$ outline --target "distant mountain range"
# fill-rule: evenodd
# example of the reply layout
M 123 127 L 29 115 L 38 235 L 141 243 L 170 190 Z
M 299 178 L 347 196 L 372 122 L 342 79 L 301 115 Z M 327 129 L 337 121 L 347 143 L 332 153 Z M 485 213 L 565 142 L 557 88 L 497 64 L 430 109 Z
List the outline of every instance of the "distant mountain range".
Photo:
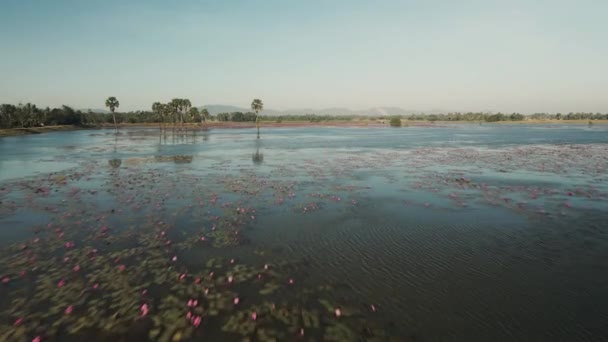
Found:
M 110 111 L 104 108 L 105 109 L 97 108 L 77 108 L 77 110 L 80 110 L 85 113 L 89 111 L 89 110 L 95 113 L 110 113 Z
M 307 114 L 326 115 L 355 115 L 376 116 L 399 115 L 406 115 L 423 113 L 427 114 L 442 113 L 447 111 L 437 110 L 424 111 L 408 110 L 397 107 L 377 107 L 361 110 L 353 110 L 348 108 L 336 107 L 331 108 L 319 109 L 305 108 L 281 110 L 266 109 L 260 114 L 269 116 L 292 115 L 303 115 Z M 225 105 L 206 105 L 199 108 L 206 108 L 211 115 L 217 115 L 218 113 L 233 112 L 247 112 L 252 110 L 248 108 Z

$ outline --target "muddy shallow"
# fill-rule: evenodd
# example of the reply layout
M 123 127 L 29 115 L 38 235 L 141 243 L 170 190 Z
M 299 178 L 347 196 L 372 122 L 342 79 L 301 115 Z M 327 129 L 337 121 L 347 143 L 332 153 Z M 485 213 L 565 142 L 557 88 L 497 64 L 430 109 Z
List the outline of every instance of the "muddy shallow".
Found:
M 123 130 L 117 137 L 109 131 L 79 131 L 0 139 L 0 339 L 69 341 L 118 339 L 123 340 L 310 340 L 591 340 L 606 336 L 608 268 L 608 130 L 600 125 L 555 125 L 506 127 L 485 124 L 424 128 L 262 128 L 262 140 L 255 139 L 255 129 L 214 130 L 160 135 L 156 129 Z

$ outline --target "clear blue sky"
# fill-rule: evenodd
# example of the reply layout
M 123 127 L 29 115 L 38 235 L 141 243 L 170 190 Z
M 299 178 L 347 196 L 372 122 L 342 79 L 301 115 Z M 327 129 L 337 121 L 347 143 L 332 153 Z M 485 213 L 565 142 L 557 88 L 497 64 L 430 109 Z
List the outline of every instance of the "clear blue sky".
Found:
M 122 110 L 146 109 L 155 101 L 167 101 L 174 97 L 188 97 L 195 105 L 220 104 L 248 106 L 254 96 L 262 98 L 269 109 L 299 108 L 400 106 L 406 109 L 485 110 L 509 112 L 608 111 L 608 0 L 478 0 L 358 1 L 354 0 L 170 1 L 0 0 L 0 102 L 33 102 L 43 106 L 71 105 L 77 108 L 103 108 L 105 97 L 112 95 L 119 97 Z

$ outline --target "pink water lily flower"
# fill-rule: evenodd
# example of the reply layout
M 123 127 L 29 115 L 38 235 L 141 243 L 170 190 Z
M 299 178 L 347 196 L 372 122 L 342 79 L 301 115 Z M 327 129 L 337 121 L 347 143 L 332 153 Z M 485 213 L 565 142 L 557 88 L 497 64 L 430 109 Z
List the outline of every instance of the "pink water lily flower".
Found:
M 80 270 L 80 266 L 79 265 L 75 265 L 77 266 L 74 266 L 73 270 L 74 272 L 78 272 Z
M 252 320 L 256 321 L 257 319 L 257 314 L 254 310 L 254 312 L 252 312 L 251 316 Z
M 58 282 L 57 287 L 63 287 L 65 284 L 66 283 L 65 280 L 62 279 Z
M 65 310 L 65 314 L 69 314 L 68 315 L 72 313 L 73 309 L 73 306 L 72 305 L 68 306 Z
M 140 308 L 142 318 L 143 317 L 144 317 L 148 314 L 149 310 L 149 306 L 146 304 L 148 303 L 144 303 Z
M 23 321 L 24 320 L 21 316 L 20 318 L 17 318 L 14 323 L 14 326 L 16 326 L 20 325 Z
M 228 276 L 228 283 L 232 283 L 233 281 L 233 276 Z
M 171 260 L 174 262 L 178 261 L 177 260 L 177 256 L 173 256 L 173 258 Z
M 201 323 L 202 320 L 201 316 L 193 316 L 192 319 L 192 324 L 194 327 L 198 327 Z
M 341 310 L 340 308 L 336 308 L 335 311 L 335 315 L 336 317 L 340 317 L 342 314 Z
M 40 336 L 36 336 L 32 341 L 33 342 L 40 342 L 42 341 Z
M 234 305 L 238 305 L 240 301 L 239 297 L 235 297 L 233 300 Z

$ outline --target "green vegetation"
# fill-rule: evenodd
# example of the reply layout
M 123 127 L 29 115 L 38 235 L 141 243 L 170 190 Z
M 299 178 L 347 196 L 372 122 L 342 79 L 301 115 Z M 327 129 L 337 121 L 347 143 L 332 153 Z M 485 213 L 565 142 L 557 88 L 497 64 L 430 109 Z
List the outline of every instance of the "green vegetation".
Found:
M 401 127 L 402 125 L 402 123 L 400 117 L 394 117 L 390 119 L 390 126 L 393 127 Z
M 96 126 L 103 124 L 115 124 L 115 129 L 121 123 L 157 123 L 161 131 L 167 122 L 180 123 L 201 123 L 205 126 L 209 120 L 224 122 L 257 122 L 257 127 L 262 121 L 283 122 L 314 122 L 363 120 L 380 121 L 391 119 L 391 117 L 381 116 L 329 115 L 318 115 L 314 114 L 296 115 L 264 116 L 255 112 L 242 112 L 220 113 L 213 117 L 206 109 L 194 108 L 188 99 L 173 99 L 170 103 L 164 104 L 156 101 L 152 106 L 151 110 L 145 111 L 117 112 L 119 102 L 115 97 L 111 97 L 109 107 L 111 114 L 88 111 L 77 110 L 65 105 L 59 108 L 39 108 L 34 104 L 29 103 L 16 105 L 10 104 L 0 104 L 0 128 L 28 128 L 55 125 L 71 125 L 87 127 Z M 506 114 L 498 113 L 494 114 L 478 112 L 459 113 L 459 112 L 443 114 L 414 114 L 400 117 L 403 125 L 407 125 L 403 120 L 412 121 L 497 122 L 531 120 L 608 120 L 608 113 L 578 113 L 558 114 L 537 113 L 525 116 L 519 113 Z

